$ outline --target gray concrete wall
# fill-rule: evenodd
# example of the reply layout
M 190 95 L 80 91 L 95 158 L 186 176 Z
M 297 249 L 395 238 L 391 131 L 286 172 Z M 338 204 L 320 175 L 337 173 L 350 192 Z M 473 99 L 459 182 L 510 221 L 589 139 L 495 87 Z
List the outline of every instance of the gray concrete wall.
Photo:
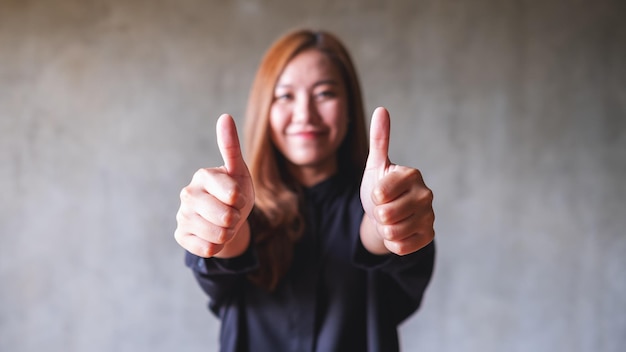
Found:
M 423 309 L 400 328 L 404 351 L 601 351 L 622 352 L 626 343 L 626 7 L 622 0 L 572 1 L 318 1 L 139 1 L 32 1 L 0 0 L 0 351 L 217 351 L 218 323 L 205 308 L 206 300 L 182 262 L 183 253 L 173 239 L 179 192 L 197 168 L 220 163 L 214 135 L 214 122 L 221 112 L 231 112 L 241 123 L 249 85 L 263 51 L 277 36 L 294 27 L 307 26 L 332 30 L 347 42 L 361 71 L 368 111 L 384 104 L 392 113 L 392 160 L 419 167 L 435 193 L 439 250 L 434 280 L 425 298 Z

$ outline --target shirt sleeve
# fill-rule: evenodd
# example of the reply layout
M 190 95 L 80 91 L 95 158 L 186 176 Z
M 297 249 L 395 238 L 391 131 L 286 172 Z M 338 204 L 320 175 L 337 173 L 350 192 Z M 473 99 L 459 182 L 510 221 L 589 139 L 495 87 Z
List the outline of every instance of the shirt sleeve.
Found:
M 404 256 L 393 254 L 382 256 L 373 255 L 366 250 L 358 239 L 354 249 L 353 261 L 355 265 L 367 271 L 374 284 L 372 289 L 377 290 L 378 304 L 382 305 L 380 309 L 388 314 L 390 319 L 397 325 L 413 313 L 420 307 L 424 293 L 430 282 L 433 274 L 435 255 L 435 241 L 415 252 Z
M 433 241 L 421 249 L 413 253 L 403 256 L 394 254 L 380 255 L 376 255 L 369 252 L 363 245 L 358 236 L 353 247 L 353 262 L 356 266 L 366 270 L 379 270 L 390 273 L 405 271 L 415 272 L 415 267 L 422 267 L 423 269 L 418 271 L 422 274 L 426 274 L 431 275 L 434 263 L 435 245 Z
M 188 252 L 186 252 L 185 261 L 186 265 L 191 269 L 199 285 L 210 298 L 209 308 L 218 316 L 220 308 L 228 299 L 232 299 L 247 281 L 247 274 L 254 270 L 258 267 L 258 260 L 251 240 L 251 243 L 244 253 L 237 257 L 227 259 L 219 258 L 202 258 Z

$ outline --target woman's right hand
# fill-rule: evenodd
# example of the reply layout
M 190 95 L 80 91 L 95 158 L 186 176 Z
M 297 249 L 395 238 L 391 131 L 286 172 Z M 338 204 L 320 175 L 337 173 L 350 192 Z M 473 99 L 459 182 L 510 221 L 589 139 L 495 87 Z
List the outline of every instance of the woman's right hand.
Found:
M 223 113 L 217 121 L 216 129 L 218 146 L 225 165 L 214 168 L 204 168 L 197 171 L 194 175 L 189 185 L 183 188 L 180 194 L 181 204 L 176 217 L 177 221 L 177 227 L 175 231 L 175 239 L 183 248 L 195 255 L 206 258 L 213 257 L 229 258 L 237 256 L 243 253 L 249 245 L 250 237 L 250 231 L 247 218 L 254 205 L 255 195 L 251 177 L 242 155 L 236 128 L 233 118 L 229 115 Z

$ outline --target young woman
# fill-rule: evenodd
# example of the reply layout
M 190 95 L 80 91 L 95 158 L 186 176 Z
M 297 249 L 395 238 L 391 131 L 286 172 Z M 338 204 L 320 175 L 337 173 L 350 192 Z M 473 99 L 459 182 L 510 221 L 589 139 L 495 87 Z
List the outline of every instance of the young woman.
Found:
M 187 250 L 186 262 L 210 300 L 209 308 L 221 319 L 221 351 L 398 351 L 397 326 L 418 308 L 432 274 L 434 258 L 432 192 L 426 187 L 418 169 L 392 164 L 387 155 L 389 143 L 389 113 L 383 108 L 376 109 L 372 117 L 368 150 L 363 103 L 357 74 L 347 51 L 337 38 L 328 33 L 300 30 L 286 35 L 273 44 L 263 59 L 252 87 L 246 118 L 246 163 L 242 155 L 235 125 L 230 115 L 222 115 L 217 121 L 217 141 L 225 164 L 221 167 L 200 169 L 181 193 L 181 204 L 177 217 L 176 241 Z

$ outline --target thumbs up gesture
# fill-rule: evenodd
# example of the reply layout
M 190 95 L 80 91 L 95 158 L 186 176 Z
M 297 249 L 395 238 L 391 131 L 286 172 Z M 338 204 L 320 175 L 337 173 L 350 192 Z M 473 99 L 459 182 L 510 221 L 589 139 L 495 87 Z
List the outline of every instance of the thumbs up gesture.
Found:
M 361 239 L 365 248 L 372 253 L 379 254 L 394 253 L 400 255 L 405 255 L 417 251 L 431 242 L 434 237 L 434 212 L 432 206 L 433 195 L 431 190 L 425 185 L 419 170 L 391 163 L 388 156 L 390 133 L 390 119 L 388 111 L 383 108 L 377 108 L 372 115 L 370 130 L 370 149 L 362 181 L 360 192 L 361 201 L 365 211 L 364 218 L 361 225 Z
M 180 245 L 190 252 L 201 257 L 234 257 L 244 252 L 248 245 L 250 239 L 247 218 L 254 204 L 255 195 L 251 177 L 246 164 L 243 159 L 235 123 L 230 115 L 224 114 L 217 121 L 216 129 L 218 146 L 224 162 L 223 166 L 212 168 L 204 168 L 197 171 L 189 184 L 180 193 L 181 203 L 177 216 L 177 228 L 175 232 L 175 238 Z

